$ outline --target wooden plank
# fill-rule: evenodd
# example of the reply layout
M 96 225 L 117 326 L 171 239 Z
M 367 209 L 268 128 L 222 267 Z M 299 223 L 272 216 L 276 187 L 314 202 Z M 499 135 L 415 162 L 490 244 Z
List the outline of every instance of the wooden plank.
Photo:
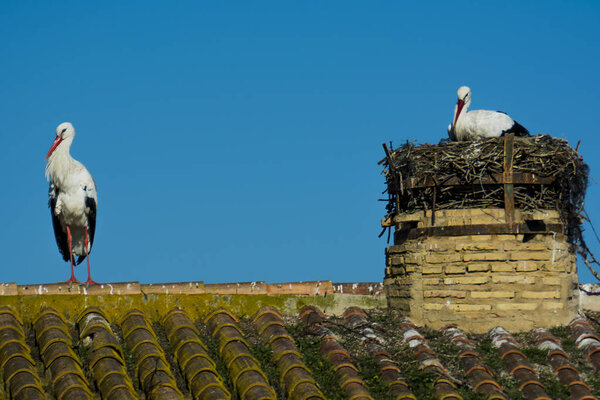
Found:
M 411 240 L 424 237 L 439 236 L 460 236 L 481 235 L 504 234 L 543 234 L 564 233 L 564 225 L 559 223 L 547 223 L 539 220 L 522 223 L 515 223 L 511 225 L 505 224 L 487 224 L 465 225 L 459 225 L 417 228 L 398 230 L 395 233 L 395 244 L 399 244 L 407 240 Z
M 505 217 L 506 223 L 510 225 L 514 224 L 515 219 L 514 188 L 513 163 L 513 152 L 514 134 L 510 133 L 505 135 L 504 140 L 504 172 L 503 176 L 504 188 L 504 199 Z

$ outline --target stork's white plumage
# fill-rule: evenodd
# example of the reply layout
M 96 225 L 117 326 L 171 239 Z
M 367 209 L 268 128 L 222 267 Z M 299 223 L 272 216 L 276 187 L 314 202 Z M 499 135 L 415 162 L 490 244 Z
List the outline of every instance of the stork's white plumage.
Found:
M 448 128 L 449 137 L 453 140 L 460 141 L 476 140 L 481 138 L 498 137 L 502 136 L 507 133 L 513 133 L 517 136 L 529 136 L 528 130 L 518 123 L 510 118 L 506 113 L 486 110 L 479 110 L 467 111 L 471 101 L 471 90 L 465 86 L 461 86 L 457 92 L 458 100 L 454 110 L 453 121 Z
M 96 221 L 97 199 L 96 185 L 94 180 L 83 164 L 72 158 L 69 151 L 75 135 L 75 130 L 71 123 L 66 122 L 59 125 L 56 130 L 57 135 L 46 157 L 46 178 L 50 180 L 49 197 L 49 203 L 55 236 L 59 250 L 64 260 L 71 262 L 71 278 L 66 282 L 78 282 L 74 275 L 73 266 L 81 263 L 83 259 L 87 259 L 88 277 L 86 284 L 96 283 L 91 278 L 90 274 L 89 257 L 94 239 Z M 75 256 L 79 257 L 74 261 Z

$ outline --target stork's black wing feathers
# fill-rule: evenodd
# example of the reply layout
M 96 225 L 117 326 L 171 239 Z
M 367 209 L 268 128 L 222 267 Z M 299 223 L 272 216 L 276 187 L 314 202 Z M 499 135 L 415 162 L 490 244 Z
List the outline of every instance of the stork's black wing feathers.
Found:
M 88 224 L 88 235 L 90 243 L 90 254 L 93 245 L 95 233 L 96 224 L 96 220 L 97 204 L 94 198 L 90 197 L 86 197 L 85 202 L 86 208 L 90 209 L 87 214 Z M 76 265 L 78 265 L 85 260 L 85 255 L 82 255 L 77 258 Z
M 64 261 L 69 261 L 70 257 L 69 251 L 68 238 L 67 233 L 63 229 L 58 218 L 57 217 L 54 212 L 59 192 L 58 188 L 51 182 L 49 192 L 49 207 L 51 211 L 52 221 L 55 237 L 59 250 L 63 257 Z
M 517 137 L 523 137 L 530 136 L 529 131 L 524 127 L 517 122 L 513 121 L 514 123 L 511 128 L 508 129 L 502 132 L 502 136 L 503 136 L 508 133 L 513 133 Z
M 515 136 L 521 137 L 530 136 L 530 134 L 528 130 L 517 122 L 515 121 L 511 131 L 514 132 Z

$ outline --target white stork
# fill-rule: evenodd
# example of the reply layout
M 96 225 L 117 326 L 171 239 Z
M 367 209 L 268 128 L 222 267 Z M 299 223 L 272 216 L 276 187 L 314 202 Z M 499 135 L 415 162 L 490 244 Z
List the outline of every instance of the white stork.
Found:
M 458 141 L 466 141 L 494 137 L 500 137 L 507 133 L 513 133 L 517 136 L 529 136 L 528 130 L 518 123 L 510 118 L 506 113 L 486 110 L 475 110 L 466 112 L 471 102 L 471 89 L 465 86 L 461 86 L 457 92 L 458 100 L 454 112 L 453 120 L 452 124 L 448 126 L 448 134 L 451 140 Z
M 71 123 L 66 122 L 59 125 L 56 130 L 57 135 L 45 159 L 47 163 L 45 171 L 46 177 L 50 181 L 49 192 L 49 204 L 55 236 L 59 250 L 65 261 L 71 261 L 71 277 L 67 282 L 78 282 L 73 271 L 74 265 L 78 265 L 87 258 L 88 278 L 85 284 L 97 284 L 91 278 L 90 273 L 89 254 L 93 245 L 96 221 L 97 201 L 96 185 L 94 180 L 83 164 L 72 158 L 69 151 L 75 135 L 75 130 Z M 74 256 L 78 257 L 74 263 Z

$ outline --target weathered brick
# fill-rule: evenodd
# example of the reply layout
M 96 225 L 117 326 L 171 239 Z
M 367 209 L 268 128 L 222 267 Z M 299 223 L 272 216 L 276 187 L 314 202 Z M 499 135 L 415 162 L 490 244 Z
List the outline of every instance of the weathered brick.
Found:
M 570 273 L 572 270 L 574 266 L 575 262 L 574 261 L 572 262 L 546 263 L 542 266 L 543 270 L 551 271 L 554 272 L 565 272 Z
M 519 242 L 505 242 L 504 245 L 504 250 L 509 251 L 545 251 L 551 248 L 549 243 L 545 242 L 525 242 L 527 243 Z
M 445 273 L 448 274 L 464 274 L 466 271 L 466 267 L 463 263 L 459 265 L 446 265 L 445 268 Z
M 514 267 L 512 264 L 506 263 L 494 263 L 490 266 L 492 267 L 492 272 L 510 272 L 514 271 Z
M 402 253 L 406 251 L 406 247 L 403 245 L 391 245 L 393 246 L 388 246 L 386 249 L 386 254 Z
M 422 264 L 423 260 L 423 253 L 409 253 L 404 256 L 404 263 L 407 264 Z
M 436 277 L 434 278 L 424 278 L 422 279 L 423 285 L 428 286 L 433 285 L 437 285 L 443 282 L 441 277 Z
M 549 261 L 551 258 L 551 254 L 546 251 L 514 251 L 510 253 L 510 260 L 517 261 L 525 260 L 536 261 Z
M 498 310 L 505 311 L 520 311 L 518 310 L 527 311 L 532 311 L 538 308 L 538 303 L 499 303 L 495 305 Z
M 465 292 L 467 291 L 455 290 L 425 290 L 424 293 L 424 297 L 440 297 L 447 298 L 445 297 L 461 298 L 465 298 L 467 293 Z
M 520 292 L 520 293 L 523 298 L 534 299 L 556 298 L 560 298 L 560 291 L 556 290 L 552 291 L 526 291 Z
M 428 310 L 433 311 L 441 310 L 445 305 L 446 304 L 440 303 L 424 303 L 423 306 L 424 310 Z
M 485 304 L 450 304 L 446 306 L 450 309 L 450 310 L 460 312 L 466 312 L 483 311 L 487 311 L 491 310 L 491 305 Z
M 467 264 L 467 270 L 470 272 L 485 272 L 489 271 L 491 267 L 491 263 L 471 263 Z
M 387 265 L 390 266 L 400 265 L 404 264 L 404 255 L 396 254 L 391 254 L 386 257 Z
M 471 261 L 502 261 L 507 260 L 507 253 L 501 252 L 484 252 L 480 253 L 467 253 L 463 255 L 464 262 Z
M 469 238 L 473 241 L 479 241 L 490 242 L 496 240 L 498 235 L 474 235 Z
M 436 242 L 432 242 L 424 244 L 423 248 L 427 251 L 432 252 L 452 252 L 456 251 L 455 247 L 457 246 L 452 243 L 449 243 L 445 241 L 439 242 L 441 241 L 434 241 Z
M 442 272 L 442 265 L 426 265 L 422 267 L 422 273 L 423 275 L 430 274 L 441 274 Z
M 542 308 L 546 310 L 554 311 L 556 310 L 560 310 L 564 309 L 565 305 L 565 303 L 552 301 L 553 302 L 543 302 L 542 304 Z
M 449 253 L 445 254 L 430 254 L 425 257 L 426 262 L 434 264 L 443 263 L 456 262 L 461 261 L 461 254 L 457 253 Z
M 542 280 L 542 284 L 547 285 L 545 286 L 559 285 L 561 284 L 562 278 L 558 277 L 543 277 Z
M 448 285 L 459 284 L 469 284 L 478 285 L 487 283 L 489 280 L 489 276 L 475 276 L 473 277 L 467 276 L 463 277 L 450 277 L 444 278 L 444 284 Z
M 516 295 L 514 291 L 490 290 L 488 291 L 471 291 L 470 294 L 471 298 L 512 298 Z
M 519 272 L 532 272 L 541 269 L 539 264 L 533 261 L 524 261 L 521 263 L 517 263 L 516 266 L 516 271 Z
M 472 242 L 470 243 L 460 243 L 456 244 L 456 250 L 473 251 L 501 251 L 503 247 L 503 242 Z
M 490 224 L 499 223 L 498 219 L 493 217 L 494 216 L 486 215 L 472 215 L 470 219 L 471 224 L 475 225 L 484 224 Z
M 535 284 L 535 278 L 530 276 L 516 275 L 492 275 L 492 283 L 506 283 L 527 284 Z

